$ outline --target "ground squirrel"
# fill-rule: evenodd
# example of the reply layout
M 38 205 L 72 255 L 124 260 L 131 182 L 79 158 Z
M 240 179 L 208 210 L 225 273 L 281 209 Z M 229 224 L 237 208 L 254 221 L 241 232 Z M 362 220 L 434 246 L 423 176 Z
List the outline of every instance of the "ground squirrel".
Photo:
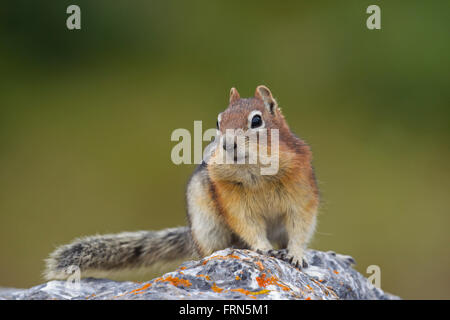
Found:
M 279 107 L 268 88 L 264 86 L 258 86 L 253 98 L 241 98 L 235 88 L 231 89 L 228 109 L 219 114 L 217 125 L 218 138 L 212 142 L 213 149 L 209 161 L 205 161 L 197 167 L 188 182 L 186 194 L 188 226 L 155 231 L 126 232 L 117 234 L 92 236 L 78 239 L 71 243 L 57 248 L 46 261 L 47 267 L 43 275 L 48 279 L 64 279 L 70 276 L 69 268 L 78 267 L 82 277 L 91 276 L 101 273 L 141 267 L 147 268 L 159 262 L 168 262 L 175 259 L 188 259 L 204 257 L 218 250 L 230 247 L 247 248 L 274 255 L 273 244 L 280 248 L 287 248 L 287 253 L 282 256 L 298 267 L 308 266 L 303 257 L 305 248 L 315 229 L 319 195 L 313 168 L 311 163 L 312 157 L 309 146 L 291 132 Z M 249 164 L 223 163 L 216 161 L 219 154 L 234 154 L 234 161 L 239 156 L 235 143 L 229 144 L 227 129 L 239 129 L 252 132 L 265 132 L 278 128 L 278 171 L 271 175 L 262 175 L 259 170 L 262 163 Z M 273 140 L 268 140 L 267 145 L 269 150 Z M 248 159 L 248 152 L 239 155 Z

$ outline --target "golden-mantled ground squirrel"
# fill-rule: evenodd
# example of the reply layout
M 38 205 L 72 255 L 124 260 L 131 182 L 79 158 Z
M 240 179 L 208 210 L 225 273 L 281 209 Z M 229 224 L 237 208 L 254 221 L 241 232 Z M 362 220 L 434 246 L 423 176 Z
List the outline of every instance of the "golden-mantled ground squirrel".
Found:
M 254 98 L 241 99 L 235 87 L 231 89 L 229 107 L 218 116 L 218 137 L 223 139 L 216 139 L 210 160 L 198 166 L 188 182 L 186 194 L 188 226 L 155 231 L 126 232 L 117 234 L 92 236 L 78 239 L 55 250 L 46 261 L 47 267 L 44 275 L 48 279 L 64 279 L 70 276 L 68 270 L 74 266 L 78 267 L 82 277 L 93 276 L 109 272 L 142 267 L 146 268 L 158 263 L 169 262 L 173 260 L 199 258 L 228 247 L 248 248 L 283 258 L 298 267 L 306 267 L 307 263 L 303 259 L 305 248 L 314 231 L 319 201 L 319 194 L 311 162 L 312 158 L 309 146 L 291 132 L 279 107 L 268 88 L 264 86 L 257 86 Z M 262 164 L 258 162 L 254 164 L 229 164 L 216 161 L 221 149 L 233 153 L 236 160 L 235 146 L 228 149 L 229 144 L 224 143 L 227 129 L 234 129 L 266 131 L 277 128 L 279 133 L 278 152 L 279 161 L 277 173 L 270 175 L 262 175 L 260 171 Z M 280 248 L 287 248 L 287 254 L 278 254 L 273 248 L 273 244 Z M 270 150 L 271 139 L 267 144 Z

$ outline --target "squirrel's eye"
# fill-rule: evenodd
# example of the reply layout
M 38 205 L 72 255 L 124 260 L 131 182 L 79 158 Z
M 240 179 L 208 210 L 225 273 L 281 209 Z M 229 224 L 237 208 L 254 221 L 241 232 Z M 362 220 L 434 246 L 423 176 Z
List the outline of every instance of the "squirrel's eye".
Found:
M 216 126 L 217 130 L 219 130 L 219 122 L 217 119 Z
M 260 115 L 257 115 L 253 116 L 253 117 L 251 121 L 251 128 L 257 128 L 261 126 L 262 124 L 262 119 Z

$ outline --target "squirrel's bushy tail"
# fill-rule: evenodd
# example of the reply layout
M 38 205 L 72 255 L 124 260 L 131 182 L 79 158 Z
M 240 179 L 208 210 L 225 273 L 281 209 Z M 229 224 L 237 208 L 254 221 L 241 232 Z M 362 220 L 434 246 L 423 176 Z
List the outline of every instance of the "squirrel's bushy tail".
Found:
M 57 248 L 46 261 L 46 269 L 43 276 L 47 279 L 67 279 L 77 267 L 83 277 L 110 272 L 151 266 L 161 263 L 168 263 L 180 259 L 187 259 L 195 257 L 196 253 L 188 226 L 155 231 L 148 231 L 126 232 L 114 234 L 91 236 L 77 239 L 71 243 Z

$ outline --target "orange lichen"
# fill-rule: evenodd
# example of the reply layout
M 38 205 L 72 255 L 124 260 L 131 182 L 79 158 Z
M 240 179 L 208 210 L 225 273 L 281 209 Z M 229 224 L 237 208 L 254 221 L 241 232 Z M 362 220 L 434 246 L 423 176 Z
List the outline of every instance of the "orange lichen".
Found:
M 264 272 L 260 277 L 256 277 L 256 281 L 257 281 L 259 286 L 261 287 L 265 287 L 270 284 L 271 284 L 269 280 L 267 278 L 266 280 L 266 275 Z
M 336 274 L 338 274 L 340 273 L 336 270 L 334 270 L 332 271 Z
M 216 285 L 216 283 L 213 283 L 212 287 L 211 285 L 211 290 L 215 291 L 213 292 L 217 292 L 219 293 L 225 290 L 221 288 Z
M 233 254 L 229 254 L 231 255 L 223 256 L 219 255 L 211 257 L 212 258 L 206 259 L 201 263 L 204 265 L 210 260 L 213 259 L 226 259 L 230 258 L 237 259 L 242 259 L 238 256 Z
M 211 290 L 217 293 L 236 292 L 238 292 L 246 295 L 254 299 L 256 299 L 254 296 L 254 295 L 265 294 L 271 291 L 267 289 L 264 289 L 259 291 L 253 292 L 242 288 L 230 289 L 229 290 L 221 288 L 216 285 L 216 283 L 213 283 L 212 287 L 211 285 Z
M 257 295 L 269 293 L 271 291 L 267 289 L 264 289 L 256 292 L 250 292 L 249 294 L 253 295 Z
M 236 289 L 231 289 L 230 291 L 243 293 L 244 294 L 251 297 L 251 298 L 256 299 L 256 297 L 255 297 L 250 293 L 252 292 L 245 289 L 239 288 Z
M 256 299 L 256 297 L 254 297 L 254 295 L 265 294 L 270 292 L 270 290 L 264 289 L 259 291 L 253 292 L 242 288 L 239 288 L 235 289 L 230 289 L 229 291 L 235 292 L 239 292 L 248 296 L 254 299 Z
M 211 280 L 209 276 L 207 275 L 199 274 L 195 276 L 200 277 L 202 277 L 209 281 L 210 280 Z
M 168 276 L 164 278 L 159 278 L 154 281 L 157 282 L 168 282 L 175 286 L 183 286 L 188 287 L 192 285 L 190 281 L 185 279 L 180 278 L 176 277 Z
M 168 282 L 175 286 L 183 285 L 183 286 L 187 287 L 191 286 L 191 283 L 187 280 L 178 278 L 176 277 L 168 276 L 165 278 L 159 278 L 155 279 L 155 282 Z M 147 283 L 141 287 L 130 291 L 128 294 L 140 294 L 145 292 L 145 290 L 151 287 L 152 283 Z M 121 295 L 116 296 L 119 297 L 123 295 Z
M 147 289 L 153 284 L 149 283 L 148 283 L 143 286 L 139 288 L 133 290 L 128 293 L 131 294 L 136 294 L 134 295 L 138 294 L 143 293 L 143 291 Z
M 313 288 L 309 285 L 305 285 L 312 291 L 313 291 Z
M 287 291 L 291 290 L 289 287 L 280 283 L 277 283 L 275 284 L 282 288 L 283 291 Z
M 308 297 L 304 300 L 311 300 L 311 297 Z
M 241 278 L 240 277 L 236 275 L 235 279 L 237 280 L 241 280 Z
M 260 262 L 262 261 L 257 261 L 256 263 L 262 272 L 263 269 L 264 271 L 264 267 L 262 263 Z
M 259 286 L 264 288 L 269 285 L 276 285 L 280 287 L 285 291 L 289 291 L 290 289 L 289 287 L 285 285 L 280 283 L 278 278 L 274 276 L 270 277 L 266 277 L 266 275 L 264 272 L 260 277 L 256 277 L 256 281 L 257 281 Z

